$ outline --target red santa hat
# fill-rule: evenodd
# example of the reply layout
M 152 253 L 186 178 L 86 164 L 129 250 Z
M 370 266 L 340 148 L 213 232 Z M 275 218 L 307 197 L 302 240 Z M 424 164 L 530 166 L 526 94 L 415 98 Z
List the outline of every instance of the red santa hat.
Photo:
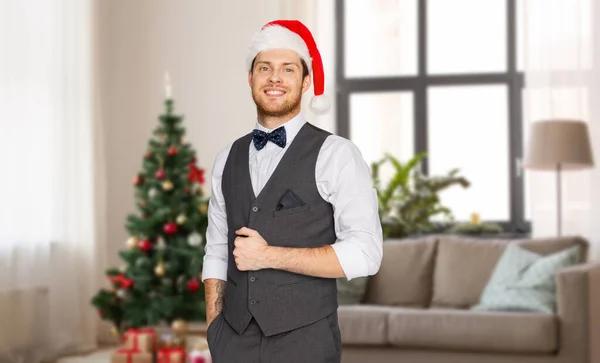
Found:
M 322 60 L 318 49 L 311 33 L 307 27 L 299 21 L 295 20 L 277 20 L 267 23 L 253 38 L 247 56 L 247 69 L 250 70 L 254 59 L 261 52 L 273 49 L 289 49 L 295 51 L 305 62 L 309 69 L 313 74 L 313 81 L 314 95 L 310 103 L 310 110 L 316 114 L 323 114 L 327 112 L 331 106 L 331 102 L 328 96 L 324 94 L 324 74 Z

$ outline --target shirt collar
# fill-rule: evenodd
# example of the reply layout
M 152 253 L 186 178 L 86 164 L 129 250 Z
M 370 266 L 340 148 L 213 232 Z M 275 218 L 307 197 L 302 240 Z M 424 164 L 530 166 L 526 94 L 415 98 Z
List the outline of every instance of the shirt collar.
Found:
M 306 121 L 301 113 L 300 113 L 285 123 L 277 127 L 278 128 L 284 126 L 286 132 L 286 136 L 287 144 L 290 144 L 298 133 Z M 260 123 L 256 122 L 255 128 L 268 133 L 275 129 L 269 129 L 264 127 Z

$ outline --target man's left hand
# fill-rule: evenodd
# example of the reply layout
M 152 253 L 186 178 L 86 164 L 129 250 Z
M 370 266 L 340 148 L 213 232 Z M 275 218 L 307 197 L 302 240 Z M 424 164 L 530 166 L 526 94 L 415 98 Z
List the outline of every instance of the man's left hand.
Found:
M 268 267 L 266 263 L 266 256 L 269 245 L 257 231 L 246 227 L 243 227 L 236 231 L 237 237 L 235 237 L 233 254 L 237 268 L 241 271 L 253 271 L 263 269 Z

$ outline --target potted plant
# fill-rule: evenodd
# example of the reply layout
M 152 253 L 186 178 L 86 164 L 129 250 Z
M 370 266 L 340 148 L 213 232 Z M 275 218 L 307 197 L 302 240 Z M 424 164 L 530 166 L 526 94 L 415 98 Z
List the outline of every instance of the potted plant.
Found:
M 434 232 L 450 225 L 454 220 L 451 210 L 442 204 L 439 195 L 441 191 L 455 185 L 465 188 L 469 187 L 470 183 L 467 179 L 459 175 L 459 169 L 453 169 L 441 176 L 425 176 L 417 166 L 426 155 L 423 151 L 404 163 L 400 162 L 397 158 L 387 153 L 380 161 L 372 163 L 372 174 L 374 186 L 377 191 L 379 206 L 379 213 L 382 225 L 384 238 L 401 238 L 425 233 Z M 379 175 L 380 167 L 389 162 L 395 167 L 395 173 L 387 185 L 382 186 Z M 441 217 L 442 222 L 436 222 L 434 217 Z

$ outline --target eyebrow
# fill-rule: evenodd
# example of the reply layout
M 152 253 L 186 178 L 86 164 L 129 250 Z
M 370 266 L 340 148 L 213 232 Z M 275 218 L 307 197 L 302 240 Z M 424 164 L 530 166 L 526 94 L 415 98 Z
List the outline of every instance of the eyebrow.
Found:
M 293 65 L 299 68 L 299 65 L 297 63 L 291 62 L 284 62 L 286 63 L 281 63 L 285 66 L 289 65 Z M 272 62 L 266 61 L 260 61 L 256 63 L 256 65 L 263 64 L 270 65 L 268 66 L 272 65 Z

